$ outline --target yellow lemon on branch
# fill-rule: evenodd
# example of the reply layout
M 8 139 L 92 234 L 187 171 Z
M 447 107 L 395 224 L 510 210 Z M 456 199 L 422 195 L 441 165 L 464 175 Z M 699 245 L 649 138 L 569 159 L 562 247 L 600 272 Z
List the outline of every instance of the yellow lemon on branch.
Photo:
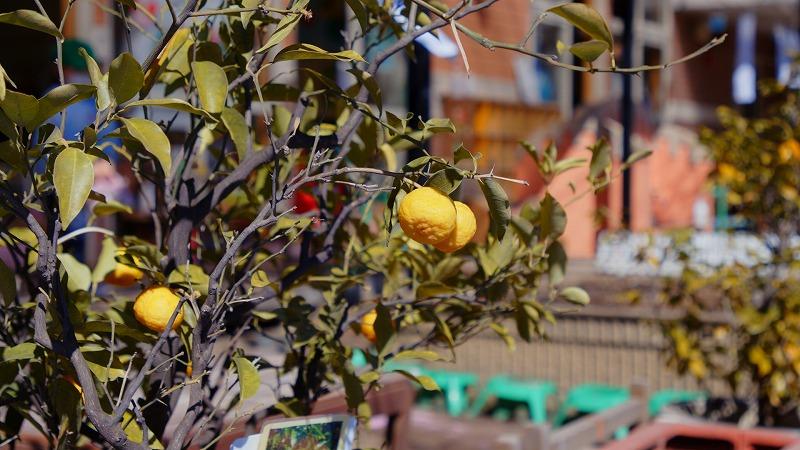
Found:
M 160 333 L 166 329 L 173 312 L 180 302 L 180 297 L 167 287 L 161 286 L 155 286 L 145 290 L 138 295 L 135 301 L 133 309 L 134 315 L 141 324 L 152 331 Z M 172 326 L 173 331 L 181 325 L 183 318 L 183 311 L 181 307 Z

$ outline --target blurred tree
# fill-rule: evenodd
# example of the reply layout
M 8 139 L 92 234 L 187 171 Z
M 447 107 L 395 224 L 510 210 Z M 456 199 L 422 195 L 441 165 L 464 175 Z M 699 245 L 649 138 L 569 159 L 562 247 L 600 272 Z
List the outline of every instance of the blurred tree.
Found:
M 689 233 L 677 237 L 676 250 L 683 267 L 680 277 L 666 280 L 663 298 L 669 308 L 678 312 L 680 318 L 663 324 L 669 344 L 670 364 L 681 373 L 688 373 L 701 380 L 724 380 L 734 395 L 758 399 L 759 422 L 768 425 L 782 424 L 783 417 L 794 416 L 793 423 L 797 421 L 797 402 L 800 396 L 800 267 L 797 261 L 800 199 L 797 188 L 800 183 L 800 108 L 797 91 L 775 82 L 767 82 L 760 87 L 767 106 L 757 118 L 747 118 L 724 106 L 718 112 L 721 130 L 705 129 L 701 137 L 717 166 L 711 180 L 727 191 L 727 200 L 741 222 L 762 241 L 765 247 L 763 252 L 754 251 L 737 264 L 714 267 L 697 262 Z

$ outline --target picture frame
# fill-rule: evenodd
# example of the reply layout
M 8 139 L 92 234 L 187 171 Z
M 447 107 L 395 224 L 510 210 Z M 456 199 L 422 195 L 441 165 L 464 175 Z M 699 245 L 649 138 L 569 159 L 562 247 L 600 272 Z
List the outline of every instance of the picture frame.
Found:
M 353 450 L 357 421 L 355 417 L 342 414 L 329 414 L 325 415 L 308 416 L 277 420 L 265 423 L 259 436 L 258 450 Z

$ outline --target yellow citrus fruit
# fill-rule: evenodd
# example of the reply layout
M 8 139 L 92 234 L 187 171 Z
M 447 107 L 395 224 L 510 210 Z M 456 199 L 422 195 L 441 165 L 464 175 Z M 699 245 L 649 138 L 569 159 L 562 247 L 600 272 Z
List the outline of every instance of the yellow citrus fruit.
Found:
M 105 282 L 116 286 L 127 287 L 132 285 L 137 281 L 144 277 L 144 273 L 137 268 L 118 262 L 117 262 L 114 269 L 106 275 Z M 124 254 L 124 249 L 117 249 L 117 255 L 121 255 Z M 134 256 L 133 259 L 135 263 L 139 263 L 139 258 Z
M 373 310 L 369 312 L 363 316 L 360 323 L 361 327 L 361 333 L 365 338 L 374 343 L 376 342 L 377 338 L 374 327 L 374 324 L 377 318 L 377 312 L 374 308 Z
M 456 216 L 456 226 L 449 236 L 443 241 L 434 245 L 438 249 L 446 253 L 450 253 L 458 250 L 466 245 L 472 238 L 477 230 L 476 219 L 474 214 L 470 208 L 465 204 L 455 200 Z
M 414 190 L 406 195 L 401 202 L 398 209 L 398 220 L 403 231 L 412 239 L 423 244 L 436 244 L 447 238 L 456 226 L 456 210 L 452 200 L 436 189 L 428 187 L 423 187 Z
M 147 289 L 140 293 L 136 298 L 133 309 L 135 317 L 142 325 L 155 332 L 163 332 L 166 328 L 170 318 L 173 312 L 181 300 L 171 289 L 163 286 L 156 286 Z M 173 330 L 178 328 L 182 322 L 183 318 L 182 308 L 178 313 L 172 327 Z

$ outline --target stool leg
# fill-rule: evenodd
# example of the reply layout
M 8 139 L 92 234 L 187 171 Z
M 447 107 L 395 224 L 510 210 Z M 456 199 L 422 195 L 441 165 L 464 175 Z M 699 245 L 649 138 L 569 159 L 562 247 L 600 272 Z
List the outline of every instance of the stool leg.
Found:
M 529 407 L 533 423 L 538 424 L 543 424 L 547 421 L 546 414 L 546 397 L 537 396 L 533 398 L 529 401 Z

